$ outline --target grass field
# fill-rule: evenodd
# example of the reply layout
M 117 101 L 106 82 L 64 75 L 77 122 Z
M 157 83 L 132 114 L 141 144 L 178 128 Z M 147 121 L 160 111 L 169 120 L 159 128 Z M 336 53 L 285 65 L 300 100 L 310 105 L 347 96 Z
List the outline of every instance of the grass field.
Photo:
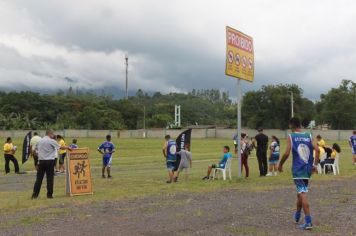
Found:
M 202 181 L 201 178 L 205 175 L 208 164 L 217 162 L 221 157 L 223 144 L 232 146 L 232 140 L 214 139 L 198 139 L 192 140 L 193 165 L 187 182 L 182 177 L 179 183 L 171 184 L 166 184 L 167 173 L 165 167 L 165 161 L 162 155 L 163 140 L 157 139 L 118 139 L 112 140 L 117 148 L 113 161 L 112 174 L 114 179 L 101 179 L 101 157 L 95 148 L 103 141 L 99 139 L 91 139 L 78 139 L 79 147 L 89 147 L 91 151 L 90 157 L 94 187 L 94 195 L 71 197 L 65 196 L 65 176 L 55 176 L 54 199 L 48 201 L 45 197 L 46 192 L 44 180 L 39 200 L 30 200 L 35 179 L 32 159 L 20 166 L 20 170 L 29 172 L 24 175 L 14 175 L 11 163 L 11 174 L 4 176 L 4 158 L 0 160 L 0 208 L 9 211 L 18 211 L 24 209 L 49 206 L 61 204 L 84 204 L 93 202 L 126 199 L 155 195 L 168 195 L 180 192 L 207 192 L 227 188 L 237 188 L 250 191 L 261 191 L 273 189 L 281 186 L 292 185 L 290 172 L 291 158 L 287 161 L 283 172 L 276 177 L 268 177 L 260 178 L 256 159 L 254 154 L 249 158 L 250 172 L 250 179 L 237 178 L 237 160 L 233 159 L 233 181 Z M 340 162 L 341 174 L 336 177 L 332 175 L 315 175 L 313 181 L 323 181 L 338 178 L 344 178 L 356 174 L 356 168 L 352 165 L 350 150 L 346 141 L 340 142 L 342 150 Z M 14 140 L 14 145 L 22 146 L 22 140 Z M 281 140 L 281 150 L 285 149 L 285 140 Z M 19 151 L 16 155 L 19 161 L 22 153 Z M 333 141 L 326 142 L 331 145 Z

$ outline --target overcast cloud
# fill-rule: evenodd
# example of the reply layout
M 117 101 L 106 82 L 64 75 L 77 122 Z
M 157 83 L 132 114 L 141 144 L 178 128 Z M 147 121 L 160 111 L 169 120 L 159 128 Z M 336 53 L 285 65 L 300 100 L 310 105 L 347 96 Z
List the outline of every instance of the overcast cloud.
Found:
M 0 89 L 30 89 L 34 90 L 67 89 L 70 84 L 75 87 L 94 89 L 117 86 L 125 88 L 125 75 L 124 54 L 129 54 L 129 87 L 133 92 L 140 88 L 147 91 L 173 92 L 177 91 L 186 92 L 194 88 L 217 88 L 230 91 L 230 95 L 235 95 L 235 79 L 224 76 L 225 60 L 225 26 L 228 25 L 252 36 L 255 44 L 255 83 L 243 83 L 244 91 L 256 89 L 265 84 L 294 83 L 300 86 L 310 99 L 318 99 L 319 95 L 338 85 L 342 79 L 356 80 L 356 13 L 356 1 L 348 0 L 278 0 L 270 1 L 260 0 L 240 1 L 178 0 L 174 1 L 160 0 L 84 0 L 80 1 L 66 0 L 57 1 L 53 0 L 1 0 L 0 8 Z

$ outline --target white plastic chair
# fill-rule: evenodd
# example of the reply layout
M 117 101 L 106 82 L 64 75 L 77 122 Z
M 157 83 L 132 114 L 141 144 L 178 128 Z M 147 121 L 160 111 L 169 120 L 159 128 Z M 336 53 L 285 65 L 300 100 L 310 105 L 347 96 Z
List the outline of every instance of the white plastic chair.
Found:
M 222 172 L 223 178 L 223 180 L 226 180 L 226 173 L 228 170 L 229 176 L 230 181 L 232 179 L 231 174 L 231 159 L 233 158 L 228 158 L 228 159 L 225 165 L 225 168 L 215 168 L 214 172 L 213 173 L 213 179 L 214 181 L 217 171 Z
M 323 172 L 323 170 L 320 164 L 321 163 L 318 163 L 317 168 L 317 170 L 318 174 L 322 174 Z M 320 161 L 322 161 L 326 159 L 327 155 L 326 151 L 320 158 Z
M 320 163 L 318 163 L 317 168 L 317 172 L 318 174 L 322 174 L 323 173 Z
M 339 167 L 339 153 L 337 153 L 335 157 L 333 165 L 332 163 L 330 163 L 324 164 L 323 173 L 325 174 L 326 172 L 325 171 L 327 166 L 331 166 L 333 170 L 334 175 L 338 174 L 338 175 L 340 174 Z

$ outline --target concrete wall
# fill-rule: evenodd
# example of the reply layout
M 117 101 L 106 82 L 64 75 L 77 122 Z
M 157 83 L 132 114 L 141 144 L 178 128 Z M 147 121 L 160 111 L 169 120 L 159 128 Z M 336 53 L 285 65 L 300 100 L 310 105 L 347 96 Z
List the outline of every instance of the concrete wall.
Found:
M 147 131 L 141 130 L 70 130 L 59 130 L 55 132 L 68 138 L 104 138 L 108 134 L 112 135 L 113 138 L 162 138 L 167 134 L 169 134 L 173 137 L 177 137 L 183 130 L 150 129 L 146 130 Z M 193 129 L 192 138 L 217 138 L 232 139 L 232 138 L 236 132 L 236 129 Z M 313 130 L 313 135 L 315 136 L 319 134 L 326 140 L 347 140 L 351 135 L 353 130 Z M 0 130 L 0 138 L 5 139 L 6 137 L 21 138 L 25 136 L 29 132 L 25 130 Z M 286 138 L 289 131 L 283 130 L 269 129 L 265 129 L 264 133 L 269 136 L 275 135 L 279 138 Z M 258 132 L 255 130 L 242 128 L 242 132 L 247 133 L 251 137 L 255 136 Z M 45 134 L 45 130 L 36 131 L 42 136 Z

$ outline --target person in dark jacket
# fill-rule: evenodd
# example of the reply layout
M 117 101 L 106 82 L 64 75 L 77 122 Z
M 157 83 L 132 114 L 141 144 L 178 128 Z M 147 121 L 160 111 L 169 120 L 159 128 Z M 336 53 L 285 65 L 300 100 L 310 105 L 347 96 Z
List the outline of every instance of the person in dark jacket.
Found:
M 255 137 L 254 144 L 256 148 L 256 152 L 259 168 L 260 173 L 260 177 L 262 176 L 266 176 L 268 167 L 267 163 L 267 159 L 268 141 L 268 136 L 263 133 L 263 129 L 261 128 L 258 129 L 258 133 Z

